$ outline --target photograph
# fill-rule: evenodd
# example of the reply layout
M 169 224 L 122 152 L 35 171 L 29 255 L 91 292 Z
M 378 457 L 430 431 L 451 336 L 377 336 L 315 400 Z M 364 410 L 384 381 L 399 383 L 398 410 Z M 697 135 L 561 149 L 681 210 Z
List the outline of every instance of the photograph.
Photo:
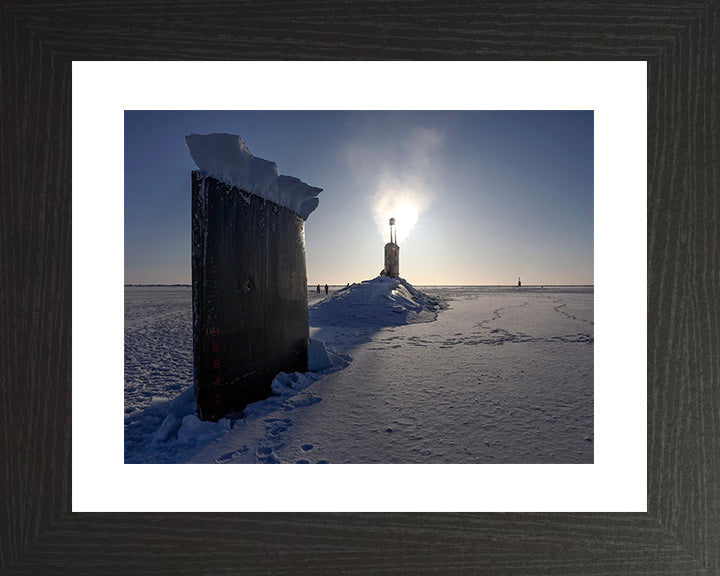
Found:
M 124 110 L 124 463 L 255 464 L 593 464 L 594 452 L 594 110 Z
M 1 375 L 0 575 L 475 574 L 498 576 L 720 575 L 720 401 L 718 212 L 720 0 L 655 2 L 323 3 L 45 3 L 5 0 L 0 8 L 0 163 L 3 191 L 0 307 L 6 326 Z M 323 467 L 214 466 L 219 463 L 323 463 Z

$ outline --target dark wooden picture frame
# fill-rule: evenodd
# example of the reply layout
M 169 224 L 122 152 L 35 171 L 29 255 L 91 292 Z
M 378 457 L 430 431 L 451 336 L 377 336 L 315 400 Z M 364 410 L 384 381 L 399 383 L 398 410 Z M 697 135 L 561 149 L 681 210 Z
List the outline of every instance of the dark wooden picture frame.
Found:
M 372 574 L 376 573 L 561 574 L 720 574 L 720 99 L 720 4 L 717 0 L 610 2 L 451 2 L 408 1 L 292 2 L 118 2 L 84 3 L 5 0 L 0 5 L 0 181 L 4 190 L 0 217 L 0 316 L 3 326 L 0 353 L 0 570 L 1 574 Z M 72 358 L 72 299 L 71 64 L 73 60 L 132 60 L 197 59 L 645 60 L 648 67 L 648 329 L 648 513 L 409 514 L 281 513 L 265 514 L 71 513 L 71 361 L 83 361 L 78 350 Z

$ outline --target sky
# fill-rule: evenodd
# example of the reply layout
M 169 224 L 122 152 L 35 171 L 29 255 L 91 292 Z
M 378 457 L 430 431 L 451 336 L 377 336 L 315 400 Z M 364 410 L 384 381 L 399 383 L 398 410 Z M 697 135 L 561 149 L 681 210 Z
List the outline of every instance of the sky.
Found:
M 395 217 L 400 256 L 400 275 L 413 285 L 512 285 L 521 277 L 523 285 L 593 284 L 594 129 L 592 111 L 125 111 L 125 166 L 124 227 L 125 284 L 191 284 L 191 173 L 196 167 L 184 142 L 187 134 L 232 133 L 240 136 L 254 155 L 275 162 L 279 173 L 297 177 L 310 185 L 322 188 L 319 206 L 305 221 L 308 284 L 342 285 L 375 278 L 384 266 L 384 246 L 389 240 L 388 217 Z

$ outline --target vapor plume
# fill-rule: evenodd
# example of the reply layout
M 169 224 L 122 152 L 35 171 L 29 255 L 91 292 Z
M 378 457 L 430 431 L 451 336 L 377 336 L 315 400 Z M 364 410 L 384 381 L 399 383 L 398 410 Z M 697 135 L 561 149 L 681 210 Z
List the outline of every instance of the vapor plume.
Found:
M 434 196 L 434 185 L 441 170 L 438 154 L 442 147 L 444 139 L 443 134 L 436 130 L 427 128 L 414 128 L 400 145 L 393 149 L 385 149 L 381 146 L 373 148 L 356 144 L 348 148 L 348 159 L 351 163 L 356 177 L 367 183 L 371 183 L 373 191 L 370 207 L 378 231 L 382 238 L 389 240 L 389 218 L 396 218 L 397 243 L 402 243 L 409 235 L 424 211 L 430 207 Z

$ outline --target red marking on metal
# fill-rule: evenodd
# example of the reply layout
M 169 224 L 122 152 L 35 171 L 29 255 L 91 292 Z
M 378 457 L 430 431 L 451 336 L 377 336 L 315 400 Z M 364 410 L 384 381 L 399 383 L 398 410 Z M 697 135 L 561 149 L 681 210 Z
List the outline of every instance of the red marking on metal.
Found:
M 215 358 L 213 361 L 213 368 L 214 370 L 218 370 L 220 367 L 220 360 L 219 358 Z
M 220 344 L 218 340 L 214 340 L 212 344 L 213 350 L 214 351 L 219 351 L 220 347 Z

